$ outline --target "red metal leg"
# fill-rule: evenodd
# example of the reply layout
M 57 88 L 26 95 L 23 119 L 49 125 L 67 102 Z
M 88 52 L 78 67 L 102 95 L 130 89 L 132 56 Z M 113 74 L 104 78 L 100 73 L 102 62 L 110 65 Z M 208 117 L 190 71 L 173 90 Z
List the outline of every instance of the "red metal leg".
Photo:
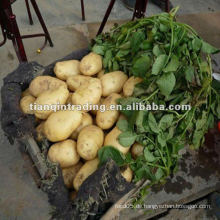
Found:
M 33 21 L 31 13 L 29 4 L 28 0 L 25 0 L 27 11 L 29 19 L 30 25 L 33 25 Z
M 37 16 L 42 27 L 46 36 L 47 40 L 48 40 L 51 47 L 53 47 L 53 44 L 49 33 L 43 19 L 39 9 L 35 0 L 30 0 Z
M 171 11 L 170 10 L 169 0 L 165 0 L 165 11 L 167 12 Z
M 14 48 L 17 56 L 19 60 L 19 62 L 27 62 L 27 59 L 24 47 L 22 40 L 17 24 L 16 20 L 16 16 L 12 14 L 11 15 L 9 11 L 6 11 L 8 19 L 10 23 L 11 27 L 11 32 L 10 37 L 13 43 Z
M 85 21 L 85 15 L 84 4 L 84 0 L 81 0 L 81 6 L 82 16 L 82 20 Z
M 136 0 L 135 8 L 134 11 L 132 20 L 134 20 L 136 18 L 140 18 L 145 16 L 146 9 L 148 1 L 149 0 Z
M 109 17 L 110 14 L 115 3 L 115 0 L 111 0 L 111 1 L 108 7 L 104 17 L 101 24 L 99 29 L 97 35 L 101 34 Z

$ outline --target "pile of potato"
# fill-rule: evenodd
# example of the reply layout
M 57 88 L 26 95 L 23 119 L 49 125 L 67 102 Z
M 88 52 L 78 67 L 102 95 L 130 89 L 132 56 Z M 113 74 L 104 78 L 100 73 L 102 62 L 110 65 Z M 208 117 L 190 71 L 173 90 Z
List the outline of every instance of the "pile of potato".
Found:
M 64 181 L 68 188 L 73 188 L 77 191 L 85 179 L 97 169 L 99 162 L 97 155 L 99 149 L 104 146 L 108 145 L 115 147 L 125 155 L 130 149 L 134 158 L 143 152 L 143 147 L 136 143 L 131 147 L 124 147 L 119 144 L 117 137 L 121 132 L 115 125 L 118 120 L 124 116 L 119 116 L 119 112 L 116 110 L 107 111 L 103 112 L 99 111 L 89 111 L 91 112 L 72 110 L 62 110 L 55 112 L 51 110 L 43 111 L 42 109 L 30 110 L 30 104 L 50 105 L 59 103 L 64 104 L 82 105 L 87 103 L 96 104 L 102 104 L 108 106 L 115 104 L 118 98 L 131 96 L 133 92 L 135 84 L 141 82 L 141 78 L 128 77 L 125 73 L 118 71 L 104 74 L 102 67 L 102 57 L 94 53 L 88 53 L 81 61 L 73 60 L 57 62 L 54 68 L 55 77 L 47 76 L 38 76 L 31 82 L 28 89 L 23 92 L 20 102 L 20 107 L 25 114 L 34 114 L 40 123 L 36 129 L 38 135 L 36 140 L 41 141 L 46 138 L 53 143 L 48 152 L 48 159 L 53 162 L 59 163 L 62 169 Z M 121 171 L 123 177 L 130 182 L 132 179 L 132 170 L 128 167 Z

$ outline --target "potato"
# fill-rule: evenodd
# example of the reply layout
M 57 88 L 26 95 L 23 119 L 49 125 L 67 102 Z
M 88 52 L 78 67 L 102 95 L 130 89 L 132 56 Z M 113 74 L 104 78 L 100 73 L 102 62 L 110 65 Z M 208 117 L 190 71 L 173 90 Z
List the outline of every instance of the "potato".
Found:
M 74 76 L 68 77 L 66 82 L 68 86 L 69 90 L 74 91 L 76 91 L 82 84 L 91 79 L 91 77 L 82 75 L 76 75 Z
M 35 102 L 36 104 L 37 109 L 35 111 L 35 116 L 38 118 L 43 119 L 47 119 L 48 117 L 53 111 L 51 108 L 51 105 L 64 104 L 65 104 L 68 98 L 69 94 L 69 92 L 67 88 L 61 86 L 55 90 L 50 90 L 46 91 L 39 95 Z M 48 109 L 46 108 L 48 105 Z M 45 106 L 45 110 L 44 108 Z
M 81 130 L 85 127 L 89 125 L 92 125 L 93 124 L 93 120 L 89 113 L 84 113 L 83 111 L 82 115 L 82 119 L 81 123 L 77 129 L 71 134 L 70 138 L 76 140 Z
M 135 144 L 131 147 L 131 153 L 133 158 L 136 159 L 137 157 L 142 155 L 143 154 L 143 150 L 144 148 L 141 144 L 137 143 L 133 143 Z
M 122 171 L 121 170 L 121 175 L 124 177 L 127 182 L 131 182 L 132 181 L 133 173 L 133 172 L 129 166 L 127 166 L 127 168 Z
M 28 88 L 22 92 L 21 97 L 23 98 L 25 96 L 31 95 L 31 94 L 29 90 L 29 88 Z
M 75 165 L 79 162 L 80 158 L 76 150 L 76 142 L 70 139 L 67 139 L 67 140 L 53 144 L 50 148 L 48 152 L 48 157 L 51 162 L 58 163 L 61 167 L 62 168 L 66 168 Z
M 130 147 L 124 147 L 121 145 L 120 144 L 117 139 L 118 137 L 122 132 L 115 126 L 106 136 L 104 142 L 104 146 L 110 146 L 114 147 L 120 151 L 121 153 L 125 154 L 129 151 Z
M 100 100 L 102 92 L 102 89 L 100 80 L 95 78 L 92 78 L 88 81 L 87 81 L 80 86 L 75 92 L 72 96 L 72 104 L 77 105 L 81 105 L 83 108 L 83 105 L 90 104 L 95 105 L 93 104 L 98 104 L 99 100 Z M 86 111 L 85 109 L 83 110 L 83 109 L 81 110 Z
M 30 95 L 26 95 L 28 96 L 23 96 L 25 97 L 21 98 L 20 103 L 20 107 L 23 113 L 28 114 L 34 114 L 34 110 L 33 109 L 31 110 L 30 104 L 32 104 L 33 105 L 36 99 L 36 98 Z
M 67 188 L 73 188 L 73 180 L 75 177 L 77 173 L 83 165 L 83 163 L 79 161 L 77 164 L 70 167 L 64 168 L 62 169 L 62 173 L 64 181 L 64 185 L 65 184 Z
M 80 156 L 81 157 L 86 160 L 90 160 L 94 159 L 97 155 L 98 151 L 102 146 L 104 138 L 104 134 L 102 130 L 98 127 L 94 125 L 90 125 L 85 127 L 80 131 L 77 141 L 77 151 Z
M 69 110 L 65 110 L 67 111 L 60 111 L 52 113 L 48 118 L 45 123 L 44 128 L 44 133 L 48 140 L 50 140 L 52 142 L 62 141 L 68 138 L 73 132 L 80 124 L 82 120 L 82 114 L 80 111 L 74 110 L 75 111 Z
M 102 105 L 105 105 L 106 111 L 103 112 L 99 110 L 97 113 L 96 118 L 96 124 L 102 129 L 108 129 L 112 127 L 115 123 L 117 120 L 119 116 L 119 111 L 116 110 L 111 110 L 110 109 L 111 106 L 115 105 L 115 109 L 116 109 L 117 102 L 115 101 L 120 98 L 122 97 L 120 95 L 116 93 L 113 93 L 107 97 L 102 103 Z
M 102 57 L 99 55 L 92 52 L 85 56 L 84 56 L 80 63 L 80 70 L 83 75 L 91 76 L 96 74 L 100 71 L 102 70 Z
M 105 70 L 101 70 L 97 75 L 97 79 L 98 77 L 99 79 L 105 74 Z
M 44 92 L 50 90 L 55 90 L 61 86 L 67 88 L 67 87 L 66 83 L 61 80 L 58 79 L 54 77 L 48 76 L 39 76 L 32 80 L 29 86 L 29 91 L 33 96 L 37 97 Z
M 133 96 L 131 95 L 133 94 L 135 85 L 143 81 L 141 78 L 132 76 L 132 77 L 129 78 L 125 83 L 123 87 L 123 93 L 125 97 Z
M 40 142 L 45 138 L 44 131 L 44 127 L 45 121 L 42 121 L 36 128 L 37 135 L 36 139 L 38 139 L 36 140 Z
M 100 105 L 101 105 L 104 100 L 104 99 L 105 98 L 101 97 L 97 105 L 98 108 L 99 106 L 99 108 L 95 109 L 94 107 L 94 109 L 90 111 L 93 115 L 96 115 L 100 107 Z
M 72 94 L 74 94 L 70 92 L 68 97 L 66 101 L 67 106 L 68 104 L 72 104 Z
M 111 94 L 112 93 L 120 93 L 122 89 L 124 84 L 128 78 L 126 74 L 120 71 L 114 71 L 116 72 L 111 72 L 106 74 L 100 78 L 102 86 L 102 94 L 103 96 L 107 96 Z
M 56 63 L 54 68 L 54 72 L 57 77 L 58 78 L 62 80 L 67 80 L 68 77 L 80 74 L 80 72 L 79 68 L 80 62 L 77 60 L 68 60 L 66 61 L 58 62 Z
M 97 170 L 99 162 L 98 158 L 95 158 L 95 159 L 88 161 L 82 166 L 76 175 L 73 181 L 73 185 L 75 190 L 78 191 L 80 186 L 81 186 L 81 185 L 85 180 L 86 179 Z

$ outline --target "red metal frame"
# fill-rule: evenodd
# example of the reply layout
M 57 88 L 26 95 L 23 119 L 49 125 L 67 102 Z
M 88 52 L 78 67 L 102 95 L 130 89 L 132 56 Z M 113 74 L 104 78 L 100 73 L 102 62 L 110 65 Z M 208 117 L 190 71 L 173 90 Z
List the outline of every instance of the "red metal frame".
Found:
M 39 9 L 35 0 L 30 0 L 33 7 L 41 25 L 44 32 L 44 33 L 28 35 L 20 35 L 20 32 L 16 21 L 16 17 L 13 13 L 11 6 L 11 3 L 14 3 L 7 0 L 1 0 L 0 5 L 0 23 L 2 30 L 3 36 L 3 40 L 0 44 L 0 46 L 4 45 L 6 43 L 7 39 L 12 40 L 13 45 L 16 53 L 19 60 L 19 62 L 26 62 L 27 58 L 22 40 L 24 38 L 45 37 L 45 41 L 42 47 L 41 46 L 41 50 L 46 46 L 47 40 L 52 48 L 53 44 L 49 33 L 42 17 Z M 33 24 L 33 22 L 31 14 L 28 0 L 25 0 L 27 8 L 30 24 Z
M 145 14 L 147 6 L 148 0 L 136 0 L 136 1 L 135 7 L 132 19 L 133 21 L 136 18 L 140 18 L 145 16 Z M 97 35 L 101 34 L 106 24 L 113 7 L 115 3 L 115 0 L 111 0 L 108 7 L 101 24 L 97 33 Z M 165 11 L 168 12 L 169 12 L 169 0 L 157 0 L 160 1 L 165 1 Z

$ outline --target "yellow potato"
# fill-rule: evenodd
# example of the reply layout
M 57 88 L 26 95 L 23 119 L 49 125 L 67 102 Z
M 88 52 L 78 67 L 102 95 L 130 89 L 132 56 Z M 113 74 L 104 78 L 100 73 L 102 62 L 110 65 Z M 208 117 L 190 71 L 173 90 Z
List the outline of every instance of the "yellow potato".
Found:
M 124 177 L 127 182 L 131 182 L 132 181 L 133 173 L 133 172 L 129 166 L 127 166 L 126 169 L 125 168 L 122 172 L 121 170 L 121 175 Z
M 92 104 L 90 105 L 98 104 L 99 101 L 101 97 L 102 91 L 101 83 L 99 79 L 95 78 L 92 78 L 88 81 L 87 81 L 80 86 L 75 92 L 72 96 L 72 104 L 77 105 L 81 105 L 82 107 L 87 104 Z M 82 109 L 83 111 L 87 111 L 88 110 Z
M 116 127 L 114 127 L 106 136 L 104 142 L 104 146 L 110 146 L 114 147 L 120 151 L 121 153 L 125 154 L 129 151 L 130 147 L 124 147 L 121 145 L 120 144 L 117 139 L 118 137 L 122 132 Z
M 137 143 L 133 143 L 135 144 L 131 147 L 131 153 L 133 158 L 135 159 L 139 156 L 143 155 L 143 150 L 144 148 L 141 144 Z
M 79 161 L 77 164 L 70 167 L 64 168 L 62 169 L 62 173 L 64 181 L 64 185 L 65 184 L 67 188 L 73 188 L 73 180 L 75 177 L 77 173 L 83 165 L 83 163 Z
M 91 77 L 82 75 L 76 75 L 74 76 L 68 77 L 66 82 L 68 86 L 69 90 L 74 91 L 75 91 L 85 82 L 91 79 Z
M 64 111 L 60 111 L 52 113 L 48 118 L 45 123 L 44 128 L 44 133 L 48 140 L 49 140 L 52 142 L 62 141 L 68 138 L 76 128 L 80 125 L 82 118 L 82 113 L 79 111 L 75 111 L 68 110 Z
M 74 94 L 70 92 L 68 97 L 66 101 L 67 106 L 68 104 L 72 104 L 72 94 Z
M 23 98 L 25 96 L 31 95 L 31 94 L 29 90 L 29 88 L 28 88 L 22 92 L 21 97 Z
M 50 90 L 55 90 L 61 86 L 67 88 L 67 87 L 66 83 L 61 80 L 58 79 L 54 77 L 48 76 L 39 76 L 32 80 L 32 81 L 29 86 L 29 91 L 33 96 L 37 97 L 44 92 Z
M 53 109 L 51 109 L 51 105 L 64 104 L 65 104 L 68 98 L 69 94 L 69 92 L 67 88 L 61 86 L 55 90 L 50 90 L 46 91 L 39 95 L 35 102 L 36 104 L 35 116 L 38 118 L 43 119 L 47 119 L 49 115 L 53 112 Z
M 141 78 L 132 76 L 132 77 L 129 78 L 125 83 L 123 87 L 123 93 L 125 97 L 133 96 L 131 95 L 133 94 L 135 85 L 143 81 Z
M 36 98 L 30 95 L 26 95 L 28 96 L 23 96 L 25 97 L 21 98 L 20 103 L 20 107 L 23 113 L 28 114 L 34 114 L 34 111 L 32 107 L 32 110 L 30 105 L 32 104 L 33 105 L 36 99 Z
M 116 72 L 112 72 L 105 74 L 100 78 L 102 86 L 102 94 L 103 96 L 107 96 L 111 94 L 112 93 L 120 93 L 122 89 L 124 84 L 128 78 L 126 74 L 120 71 L 114 71 Z
M 93 120 L 89 113 L 87 113 L 83 112 L 82 115 L 82 119 L 81 123 L 77 129 L 71 134 L 70 138 L 74 139 L 75 140 L 76 140 L 81 130 L 85 127 L 89 125 L 92 125 L 93 124 Z
M 73 181 L 73 185 L 75 190 L 78 191 L 80 186 L 81 186 L 81 185 L 85 180 L 86 179 L 97 170 L 99 162 L 98 158 L 91 160 L 86 162 L 80 169 L 78 173 L 76 175 Z
M 42 121 L 36 128 L 37 135 L 36 139 L 38 139 L 36 140 L 40 142 L 45 138 L 44 131 L 44 127 L 45 121 Z
M 97 74 L 97 78 L 101 79 L 100 78 L 106 73 L 104 72 L 106 71 L 102 70 Z
M 102 129 L 108 129 L 112 127 L 115 123 L 117 120 L 119 116 L 119 111 L 117 110 L 116 109 L 117 102 L 115 101 L 120 98 L 122 96 L 116 93 L 113 93 L 107 97 L 102 103 L 102 105 L 105 105 L 106 111 L 103 112 L 99 110 L 97 113 L 96 118 L 96 124 Z M 111 106 L 112 107 L 115 106 L 115 110 L 110 110 Z
M 90 76 L 97 74 L 98 72 L 102 70 L 102 60 L 101 56 L 92 52 L 85 56 L 84 56 L 80 63 L 80 69 L 81 73 L 85 75 Z
M 53 144 L 50 148 L 48 152 L 48 157 L 51 162 L 58 163 L 61 167 L 62 168 L 66 168 L 75 165 L 79 162 L 80 158 L 76 150 L 76 142 L 70 139 L 67 139 L 67 140 Z
M 67 61 L 58 62 L 55 64 L 54 71 L 54 72 L 57 77 L 58 78 L 62 80 L 67 80 L 68 77 L 80 74 L 80 72 L 79 68 L 80 62 L 77 60 L 69 60 Z
M 94 109 L 90 111 L 93 115 L 96 115 L 100 107 L 100 106 L 104 100 L 104 99 L 105 98 L 101 97 L 97 105 L 97 108 L 94 108 Z M 98 109 L 98 107 L 99 107 L 99 108 Z
M 90 125 L 85 127 L 80 131 L 77 141 L 77 151 L 81 158 L 85 159 L 86 160 L 90 160 L 94 159 L 97 155 L 98 151 L 102 146 L 104 138 L 104 134 L 102 130 L 98 127 L 94 125 Z

